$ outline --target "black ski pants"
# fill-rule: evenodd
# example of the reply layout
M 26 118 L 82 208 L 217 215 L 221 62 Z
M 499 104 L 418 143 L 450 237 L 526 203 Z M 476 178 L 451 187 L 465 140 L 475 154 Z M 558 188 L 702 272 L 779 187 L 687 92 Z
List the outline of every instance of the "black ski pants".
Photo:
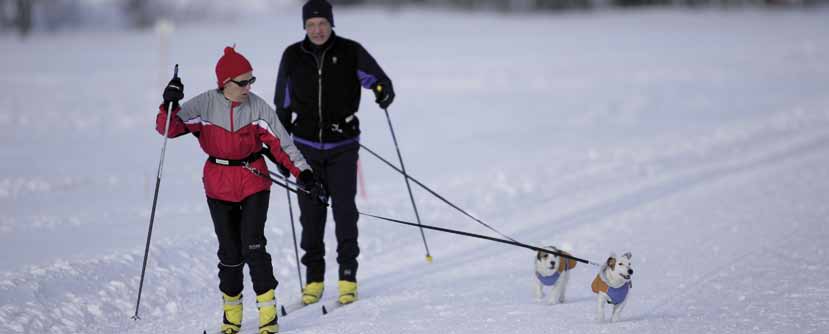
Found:
M 297 143 L 297 146 L 330 196 L 333 216 L 335 224 L 335 234 L 337 241 L 337 261 L 339 265 L 339 280 L 355 281 L 358 265 L 357 258 L 360 252 L 358 244 L 358 212 L 355 201 L 357 190 L 357 166 L 359 143 L 356 142 L 331 149 L 321 150 Z M 306 267 L 306 282 L 323 282 L 325 271 L 325 252 L 324 235 L 328 209 L 307 195 L 299 195 L 298 200 L 301 212 L 300 221 L 302 226 L 301 247 L 305 253 L 302 258 L 302 262 Z
M 214 225 L 215 232 L 219 242 L 218 257 L 220 262 L 218 266 L 220 283 L 219 287 L 222 292 L 230 296 L 235 296 L 241 293 L 243 289 L 243 269 L 244 263 L 248 266 L 254 290 L 257 295 L 264 293 L 271 289 L 275 289 L 278 283 L 274 276 L 271 257 L 266 250 L 267 241 L 264 235 L 264 228 L 267 216 L 270 195 L 270 191 L 262 191 L 249 196 L 240 202 L 230 202 L 209 198 L 207 200 Z

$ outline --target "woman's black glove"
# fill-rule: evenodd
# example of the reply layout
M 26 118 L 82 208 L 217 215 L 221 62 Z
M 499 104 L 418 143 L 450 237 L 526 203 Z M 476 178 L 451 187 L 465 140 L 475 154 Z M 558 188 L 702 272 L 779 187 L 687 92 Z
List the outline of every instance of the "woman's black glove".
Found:
M 169 106 L 170 103 L 173 103 L 173 109 L 178 108 L 179 101 L 183 99 L 184 95 L 183 91 L 184 87 L 179 77 L 173 77 L 165 88 L 163 93 L 164 107 Z
M 298 180 L 298 184 L 306 191 L 302 192 L 302 193 L 316 200 L 323 205 L 327 205 L 328 199 L 328 195 L 323 186 L 316 178 L 314 174 L 311 170 L 305 170 L 300 173 Z

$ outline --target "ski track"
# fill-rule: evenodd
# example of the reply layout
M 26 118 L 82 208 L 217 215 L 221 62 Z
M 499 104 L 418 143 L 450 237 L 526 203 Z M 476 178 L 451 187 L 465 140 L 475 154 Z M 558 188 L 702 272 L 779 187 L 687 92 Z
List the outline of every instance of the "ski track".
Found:
M 402 99 L 394 108 L 423 111 L 392 115 L 404 126 L 399 133 L 410 173 L 457 205 L 513 238 L 535 245 L 554 244 L 592 261 L 602 262 L 610 252 L 633 251 L 635 271 L 631 300 L 618 324 L 595 324 L 595 297 L 588 287 L 597 269 L 580 263 L 572 275 L 566 304 L 550 306 L 532 300 L 532 251 L 453 235 L 425 231 L 435 262 L 428 265 L 417 229 L 361 217 L 360 301 L 322 317 L 318 304 L 297 311 L 279 323 L 283 333 L 389 333 L 420 333 L 519 332 L 604 333 L 611 331 L 646 333 L 823 333 L 829 326 L 829 314 L 825 309 L 827 267 L 821 242 L 829 236 L 825 222 L 829 149 L 829 99 L 817 93 L 827 85 L 827 44 L 819 40 L 829 29 L 820 14 L 779 14 L 781 36 L 802 36 L 801 41 L 754 32 L 773 13 L 733 12 L 734 25 L 722 14 L 658 11 L 627 16 L 614 12 L 589 16 L 563 15 L 552 22 L 483 15 L 464 16 L 411 11 L 394 18 L 404 29 L 418 31 L 432 49 L 452 51 L 452 40 L 438 37 L 438 31 L 491 34 L 493 44 L 529 28 L 571 30 L 574 36 L 561 36 L 559 54 L 511 54 L 477 41 L 454 57 L 412 59 L 400 55 L 410 48 L 400 41 L 354 27 L 348 35 L 365 36 L 387 68 L 395 68 L 401 92 L 412 91 L 448 104 L 440 123 L 414 119 L 435 117 L 427 99 Z M 34 72 L 32 61 L 1 82 L 18 81 L 0 114 L 4 159 L 21 159 L 34 149 L 64 165 L 33 164 L 29 169 L 0 166 L 0 208 L 0 239 L 6 256 L 0 278 L 0 333 L 75 332 L 140 333 L 216 331 L 220 314 L 214 238 L 197 175 L 203 158 L 191 137 L 170 144 L 156 227 L 141 300 L 140 321 L 132 321 L 142 260 L 159 140 L 149 129 L 153 107 L 137 112 L 131 108 L 156 105 L 155 78 L 147 66 L 123 67 L 114 58 L 119 54 L 129 61 L 157 57 L 141 46 L 153 45 L 154 34 L 97 34 L 102 40 L 118 38 L 112 54 L 87 61 L 102 63 L 89 80 L 117 82 L 124 77 L 137 77 L 96 102 L 90 87 L 64 93 L 82 74 L 72 67 Z M 655 38 L 648 27 L 629 28 L 605 43 L 620 56 L 578 59 L 578 41 L 604 35 L 590 20 L 618 29 L 641 19 L 677 23 L 674 33 L 693 39 L 693 26 L 705 17 L 716 23 L 702 29 L 707 37 L 720 25 L 732 28 L 722 40 L 696 40 L 704 61 L 681 68 L 672 63 L 648 65 L 648 50 L 670 54 L 681 38 Z M 283 191 L 275 186 L 266 231 L 278 281 L 277 299 L 284 304 L 298 299 L 293 246 Z M 361 164 L 370 180 L 367 200 L 357 199 L 361 211 L 415 221 L 401 177 L 378 167 L 382 164 L 364 152 Z M 413 186 L 423 223 L 489 235 L 496 235 Z M 213 66 L 201 47 L 177 50 L 187 58 L 188 92 L 212 81 L 209 74 L 196 71 Z M 393 159 L 381 117 L 361 112 L 368 147 Z M 62 46 L 71 60 L 82 56 L 71 46 L 89 36 L 57 36 L 28 45 L 13 43 L 35 55 Z M 797 82 L 746 103 L 716 89 L 731 90 L 738 98 L 766 76 Z M 103 162 L 88 170 L 76 161 L 90 158 L 69 148 L 106 139 L 96 154 L 124 156 L 121 164 Z M 333 232 L 327 232 L 328 264 L 326 302 L 336 296 Z M 512 95 L 529 99 L 553 96 L 553 117 L 536 119 L 541 106 L 499 98 Z M 255 303 L 247 282 L 243 333 L 252 333 L 256 327 Z M 366 19 L 389 23 L 384 12 L 345 12 L 341 25 Z M 535 63 L 547 64 L 519 90 L 509 81 Z M 527 147 L 512 139 L 518 130 L 534 141 L 549 129 L 549 143 Z M 464 131 L 452 131 L 474 114 L 490 120 Z M 131 135 L 154 148 L 122 155 L 122 147 L 134 145 Z M 255 64 L 273 62 L 274 51 L 250 52 Z M 737 50 L 745 43 L 769 54 L 752 58 Z M 48 98 L 24 100 L 30 90 L 56 92 Z M 11 112 L 28 106 L 45 112 L 39 115 Z M 579 73 L 580 64 L 596 61 L 594 72 Z M 268 24 L 269 29 L 293 31 L 282 21 Z M 661 114 L 678 98 L 686 97 L 673 113 Z M 182 27 L 181 35 L 203 34 L 198 27 Z M 600 101 L 589 103 L 585 89 L 598 92 Z M 270 68 L 257 76 L 264 82 L 273 82 Z M 415 137 L 424 128 L 440 139 Z M 254 45 L 254 37 L 244 37 L 239 45 Z M 608 88 L 620 82 L 631 85 L 619 90 Z M 427 19 L 433 23 L 425 29 L 415 28 Z M 470 28 L 487 22 L 483 32 Z M 525 114 L 504 112 L 521 108 Z

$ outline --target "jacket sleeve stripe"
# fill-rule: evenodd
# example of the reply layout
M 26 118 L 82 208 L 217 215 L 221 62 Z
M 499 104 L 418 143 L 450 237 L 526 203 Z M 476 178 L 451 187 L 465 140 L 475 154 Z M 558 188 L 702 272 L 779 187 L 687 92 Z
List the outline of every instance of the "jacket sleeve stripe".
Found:
M 282 108 L 286 108 L 290 107 L 291 103 L 290 86 L 291 85 L 290 80 L 287 80 L 285 87 L 284 96 L 284 102 Z
M 357 74 L 363 88 L 370 89 L 377 81 L 377 79 L 375 76 L 363 71 L 358 69 Z
M 357 73 L 363 87 L 368 88 L 375 83 L 379 81 L 387 84 L 391 81 L 383 70 L 375 60 L 362 45 L 357 44 L 357 61 L 358 73 Z

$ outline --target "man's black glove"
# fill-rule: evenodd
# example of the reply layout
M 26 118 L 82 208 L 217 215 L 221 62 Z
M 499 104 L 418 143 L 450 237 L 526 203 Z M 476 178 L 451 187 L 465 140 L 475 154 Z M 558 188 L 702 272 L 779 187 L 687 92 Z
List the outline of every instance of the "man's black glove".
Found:
M 183 99 L 184 95 L 184 87 L 179 77 L 173 77 L 165 88 L 163 94 L 164 105 L 165 107 L 172 103 L 174 109 L 178 107 L 179 101 Z
M 395 94 L 391 84 L 389 83 L 379 83 L 373 86 L 372 90 L 375 95 L 375 102 L 379 105 L 381 109 L 386 109 L 393 101 L 395 97 Z
M 302 192 L 306 195 L 318 201 L 321 205 L 326 205 L 328 201 L 328 195 L 323 186 L 316 178 L 314 174 L 311 170 L 305 170 L 300 173 L 298 180 L 298 184 L 307 192 Z

